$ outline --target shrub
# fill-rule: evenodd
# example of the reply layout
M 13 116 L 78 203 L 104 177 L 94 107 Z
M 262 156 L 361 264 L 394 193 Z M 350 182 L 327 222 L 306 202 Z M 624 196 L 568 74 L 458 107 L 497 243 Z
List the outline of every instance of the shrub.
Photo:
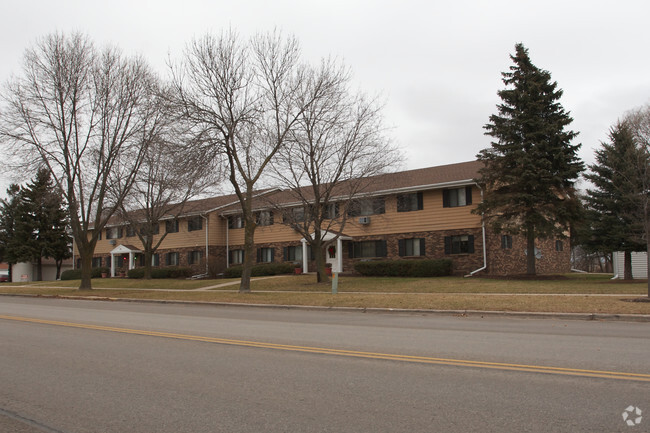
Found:
M 290 274 L 294 273 L 295 264 L 291 262 L 285 262 L 281 263 L 276 263 L 262 264 L 253 266 L 251 276 L 264 276 L 286 274 Z M 229 278 L 240 278 L 242 274 L 242 266 L 239 265 L 228 268 L 224 271 L 224 277 Z
M 439 259 L 435 260 L 405 260 L 383 261 L 364 261 L 355 263 L 354 267 L 356 271 L 365 276 L 415 277 L 428 277 L 449 276 L 452 272 L 452 262 L 448 259 Z
M 170 266 L 168 267 L 156 267 L 152 268 L 151 273 L 151 277 L 154 279 L 179 278 L 186 278 L 191 277 L 193 273 L 191 268 L 185 267 L 180 267 Z M 144 268 L 136 268 L 128 271 L 128 277 L 135 279 L 140 279 L 144 277 Z
M 62 272 L 60 278 L 62 280 L 72 280 L 81 279 L 81 269 L 75 269 L 71 270 L 67 270 Z M 106 267 L 100 267 L 98 268 L 93 268 L 92 271 L 91 278 L 100 278 L 102 273 L 110 273 L 110 269 Z

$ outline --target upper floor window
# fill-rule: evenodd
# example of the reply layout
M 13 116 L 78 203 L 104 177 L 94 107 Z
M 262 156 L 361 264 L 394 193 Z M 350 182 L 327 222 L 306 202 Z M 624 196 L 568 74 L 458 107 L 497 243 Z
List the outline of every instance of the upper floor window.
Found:
M 472 204 L 472 189 L 471 185 L 466 187 L 447 189 L 443 190 L 443 207 L 457 207 L 464 206 Z
M 136 236 L 136 232 L 135 228 L 131 225 L 127 225 L 129 226 L 126 226 L 126 237 L 132 237 Z
M 200 216 L 194 216 L 196 217 L 192 217 L 188 218 L 187 222 L 188 226 L 188 231 L 195 231 L 202 230 L 203 228 L 203 218 Z
M 415 193 L 403 194 L 397 196 L 397 212 L 407 212 L 421 210 L 423 209 L 423 192 L 413 192 Z
M 176 219 L 172 220 L 169 220 L 165 222 L 166 226 L 166 233 L 175 233 L 179 231 L 179 221 Z
M 413 238 L 411 239 L 399 239 L 398 243 L 399 256 L 425 256 L 425 238 Z
M 228 216 L 228 228 L 231 229 L 236 229 L 243 228 L 244 226 L 244 219 L 242 215 L 230 215 L 232 216 Z
M 122 228 L 120 227 L 111 227 L 106 229 L 106 238 L 109 239 L 118 239 L 122 237 Z
M 474 235 L 457 235 L 455 236 L 447 236 L 444 238 L 445 246 L 445 254 L 467 254 L 474 253 Z
M 267 211 L 261 211 L 257 213 L 257 224 L 260 226 L 266 226 L 273 225 L 274 221 L 273 219 L 273 215 L 272 211 L 271 211 L 265 210 Z
M 382 196 L 381 198 L 361 199 L 356 201 L 350 204 L 348 211 L 348 215 L 353 217 L 356 216 L 365 216 L 385 213 L 385 200 Z
M 339 217 L 339 204 L 337 203 L 329 203 L 323 207 L 323 215 L 325 219 L 334 219 Z

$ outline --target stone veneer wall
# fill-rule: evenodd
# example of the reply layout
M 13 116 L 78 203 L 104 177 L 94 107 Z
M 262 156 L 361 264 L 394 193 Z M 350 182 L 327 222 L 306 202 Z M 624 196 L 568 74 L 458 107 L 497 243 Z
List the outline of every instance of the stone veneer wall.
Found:
M 522 236 L 512 236 L 512 248 L 508 249 L 503 249 L 501 243 L 501 234 L 488 233 L 487 238 L 488 274 L 505 276 L 509 275 L 526 274 L 526 239 Z M 541 258 L 536 260 L 536 274 L 551 274 L 568 273 L 571 269 L 571 264 L 570 239 L 560 239 L 563 246 L 563 251 L 556 251 L 555 243 L 557 239 L 537 239 L 536 246 L 541 253 Z

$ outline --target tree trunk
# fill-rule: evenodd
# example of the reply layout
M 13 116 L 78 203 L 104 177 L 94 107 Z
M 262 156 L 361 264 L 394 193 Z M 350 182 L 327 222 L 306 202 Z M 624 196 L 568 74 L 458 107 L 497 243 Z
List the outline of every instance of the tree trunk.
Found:
M 81 262 L 81 281 L 78 290 L 91 290 L 92 288 L 91 277 L 92 279 L 92 255 L 94 251 L 94 248 L 89 248 L 91 247 L 87 244 L 79 247 L 79 251 Z
M 536 268 L 535 245 L 535 233 L 534 228 L 529 226 L 526 233 L 527 237 L 527 251 L 526 258 L 527 272 L 526 270 L 527 275 L 536 275 Z
M 55 280 L 59 280 L 60 278 L 62 263 L 63 260 L 61 259 L 57 259 L 56 262 L 56 273 Z
M 143 279 L 148 280 L 152 279 L 152 253 L 149 248 L 145 248 L 144 253 L 144 272 Z
M 253 263 L 253 258 L 255 257 L 254 244 L 254 235 L 255 227 L 254 222 L 249 222 L 250 218 L 246 218 L 245 223 L 244 259 L 243 263 L 241 280 L 239 292 L 242 293 L 251 293 L 250 283 Z
M 624 251 L 624 274 L 623 279 L 626 280 L 632 280 L 633 278 L 632 265 L 632 256 L 631 251 Z
M 39 256 L 37 259 L 37 264 L 36 281 L 42 281 L 42 256 Z

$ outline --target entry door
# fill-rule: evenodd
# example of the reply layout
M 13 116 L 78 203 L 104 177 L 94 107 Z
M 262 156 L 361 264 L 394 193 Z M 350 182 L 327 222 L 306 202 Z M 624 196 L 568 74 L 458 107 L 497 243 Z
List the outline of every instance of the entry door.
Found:
M 331 244 L 325 249 L 326 263 L 331 264 L 332 272 L 341 272 L 338 266 L 338 256 L 341 252 L 337 250 L 336 246 L 335 244 Z

